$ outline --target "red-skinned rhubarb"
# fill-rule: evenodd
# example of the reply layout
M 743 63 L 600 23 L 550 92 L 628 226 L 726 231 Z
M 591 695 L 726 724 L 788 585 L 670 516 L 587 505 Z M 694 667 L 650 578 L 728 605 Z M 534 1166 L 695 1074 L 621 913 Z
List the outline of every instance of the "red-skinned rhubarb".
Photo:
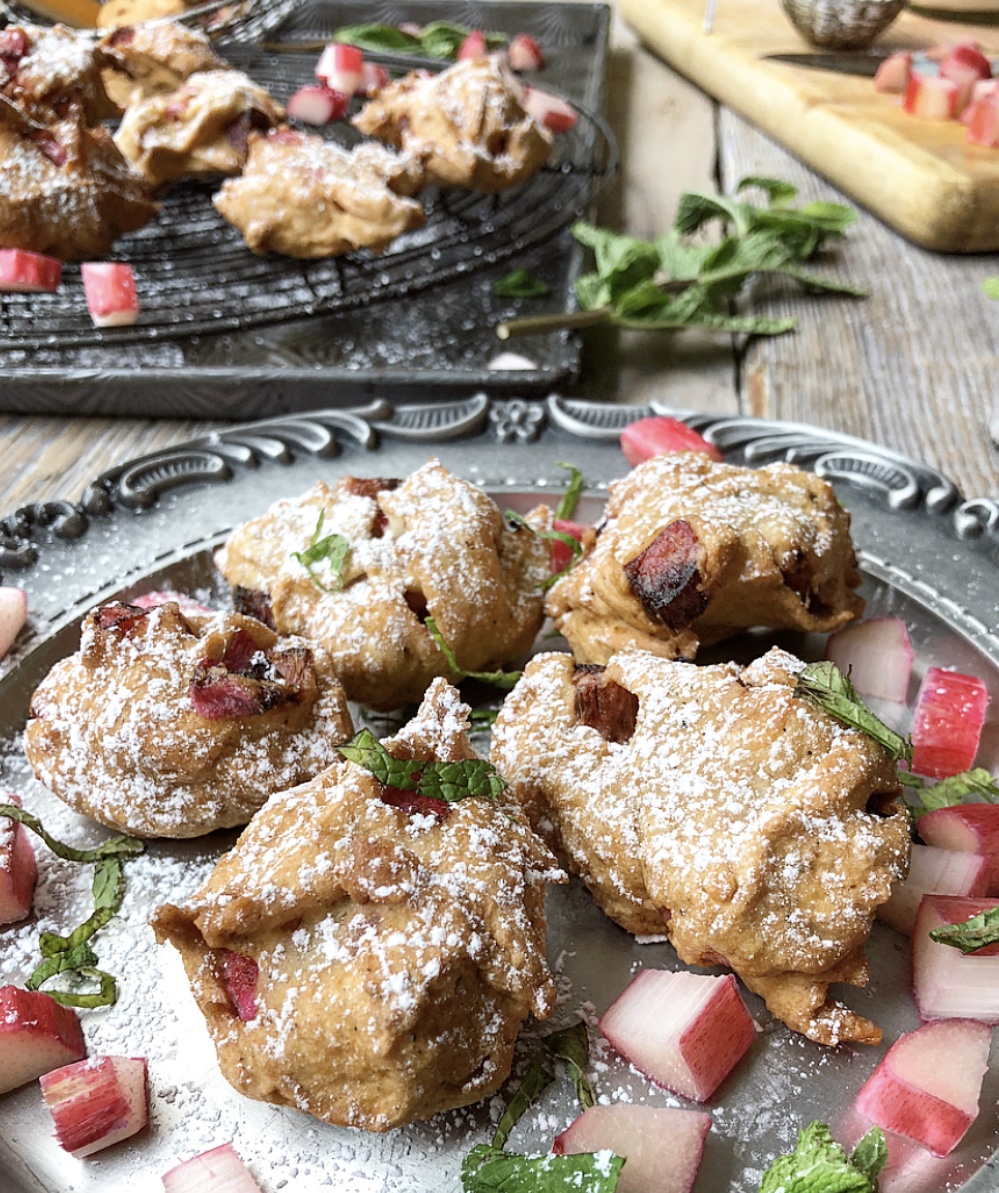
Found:
M 999 899 L 928 894 L 922 899 L 912 932 L 912 974 L 915 999 L 921 1018 L 925 1020 L 957 1018 L 977 1019 L 986 1024 L 999 1024 L 999 945 L 990 945 L 965 955 L 953 946 L 935 942 L 928 936 L 931 930 L 947 925 L 963 923 L 981 912 L 999 907 Z
M 0 660 L 4 657 L 13 644 L 27 617 L 27 594 L 22 588 L 8 586 L 0 586 Z
M 146 1127 L 148 1119 L 147 1094 L 147 1066 L 146 1059 L 99 1055 L 49 1072 L 39 1079 L 43 1098 L 52 1115 L 58 1143 L 77 1158 L 83 1158 L 133 1136 Z
M 972 767 L 977 753 L 989 699 L 985 683 L 976 677 L 937 667 L 929 667 L 916 696 L 911 734 L 913 750 L 911 768 L 915 773 L 934 778 L 943 778 L 958 774 Z
M 733 975 L 715 976 L 647 969 L 640 972 L 599 1021 L 602 1033 L 629 1063 L 658 1084 L 695 1101 L 708 1100 L 755 1040 L 755 1025 L 738 992 Z
M 631 423 L 621 432 L 620 439 L 622 450 L 629 464 L 635 466 L 645 460 L 668 452 L 687 451 L 703 452 L 718 462 L 722 461 L 722 453 L 694 429 L 680 420 L 665 416 L 651 416 Z
M 363 54 L 358 47 L 334 42 L 326 46 L 317 62 L 314 72 L 317 78 L 331 90 L 349 97 L 354 95 L 362 81 L 364 61 Z
M 874 76 L 874 90 L 880 92 L 894 94 L 905 94 L 912 70 L 913 55 L 909 52 L 904 51 L 892 54 L 881 63 Z
M 33 847 L 24 825 L 8 817 L 0 817 L 0 925 L 16 923 L 26 918 L 30 911 L 37 877 L 37 866 Z M 0 795 L 0 801 L 22 806 L 20 798 L 13 793 Z
M 261 1193 L 260 1188 L 235 1151 L 232 1143 L 226 1143 L 187 1160 L 163 1174 L 162 1179 L 165 1193 Z
M 986 867 L 986 888 L 982 893 L 989 896 L 999 896 L 999 805 L 968 803 L 934 810 L 920 817 L 918 824 L 919 835 L 926 844 L 949 850 L 964 851 L 979 855 L 984 859 Z
M 349 97 L 344 93 L 334 90 L 323 84 L 304 85 L 290 97 L 287 106 L 288 117 L 316 126 L 322 126 L 344 118 L 349 110 Z
M 577 123 L 577 113 L 569 103 L 559 97 L 535 87 L 525 87 L 522 101 L 523 107 L 541 126 L 554 133 L 566 133 Z
M 916 844 L 912 846 L 909 873 L 904 881 L 896 885 L 889 900 L 877 909 L 877 918 L 903 934 L 911 936 L 923 895 L 933 893 L 968 896 L 986 895 L 987 871 L 984 859 L 972 853 Z
M 87 1053 L 81 1027 L 75 1011 L 59 1004 L 47 994 L 29 991 L 10 985 L 0 987 L 0 1094 L 18 1088 L 52 1070 L 83 1058 Z
M 927 1024 L 895 1041 L 857 1096 L 856 1107 L 860 1114 L 885 1129 L 915 1140 L 939 1157 L 949 1154 L 960 1141 L 977 1116 L 983 1077 L 987 1069 L 991 1035 L 989 1028 L 980 1022 L 957 1019 Z
M 617 1193 L 691 1193 L 701 1160 L 706 1137 L 711 1125 L 711 1116 L 703 1111 L 624 1104 L 589 1108 L 555 1139 L 553 1148 L 554 1154 L 580 1154 L 608 1150 L 627 1159 L 616 1188 Z
M 101 328 L 134 324 L 138 320 L 139 304 L 133 268 L 129 264 L 117 262 L 87 262 L 80 265 L 87 305 L 94 325 Z
M 8 248 L 0 250 L 0 292 L 11 293 L 28 293 L 55 292 L 61 283 L 62 263 L 54 258 L 25 250 Z
M 914 655 L 907 627 L 900 618 L 880 618 L 858 623 L 830 636 L 827 643 L 826 658 L 835 663 L 842 673 L 849 676 L 851 683 L 861 695 L 883 699 L 902 704 L 906 702 Z
M 520 32 L 512 38 L 507 49 L 507 57 L 510 67 L 514 70 L 521 73 L 528 73 L 542 70 L 545 65 L 545 58 L 540 45 L 532 36 Z
M 944 121 L 954 119 L 958 113 L 959 86 L 951 80 L 927 75 L 915 71 L 910 75 L 903 101 L 903 110 L 917 118 L 932 121 Z

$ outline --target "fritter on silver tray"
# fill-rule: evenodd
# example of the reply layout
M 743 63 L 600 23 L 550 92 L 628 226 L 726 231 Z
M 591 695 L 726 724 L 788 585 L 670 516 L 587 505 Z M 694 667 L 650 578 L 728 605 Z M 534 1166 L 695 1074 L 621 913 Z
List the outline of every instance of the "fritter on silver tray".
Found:
M 699 666 L 632 650 L 617 654 L 603 667 L 575 664 L 566 653 L 537 656 L 504 704 L 495 725 L 491 758 L 538 830 L 584 881 L 600 907 L 623 928 L 639 936 L 667 934 L 682 961 L 692 965 L 728 965 L 789 1027 L 823 1044 L 881 1039 L 877 1026 L 828 996 L 832 983 L 864 985 L 869 975 L 864 949 L 876 910 L 907 871 L 910 837 L 894 762 L 870 736 L 846 727 L 795 692 L 801 661 L 776 648 L 743 670 L 734 664 Z
M 337 758 L 336 746 L 353 734 L 346 699 L 322 648 L 292 638 L 282 639 L 256 620 L 236 614 L 182 614 L 175 602 L 150 610 L 113 602 L 94 611 L 84 619 L 80 651 L 56 664 L 32 695 L 24 749 L 35 776 L 68 805 L 106 825 L 142 837 L 186 838 L 246 823 L 271 794 L 312 777 Z
M 113 30 L 104 36 L 99 43 L 109 66 L 101 73 L 108 95 L 122 109 L 141 99 L 175 90 L 192 75 L 205 71 L 228 69 L 228 64 L 215 53 L 207 36 L 202 30 L 192 29 L 173 21 L 162 21 L 151 24 L 127 25 Z
M 543 621 L 541 585 L 550 574 L 550 548 L 529 526 L 509 525 L 489 495 L 432 461 L 404 480 L 343 478 L 332 489 L 321 482 L 301 498 L 277 502 L 267 513 L 237 529 L 217 556 L 217 566 L 236 591 L 238 605 L 270 619 L 280 633 L 297 633 L 325 644 L 348 697 L 372 708 L 387 710 L 420 700 L 432 678 L 451 675 L 449 663 L 426 623 L 430 619 L 464 671 L 490 671 L 514 661 L 529 649 Z
M 551 152 L 552 138 L 521 105 L 517 81 L 503 65 L 490 57 L 464 60 L 434 76 L 417 71 L 380 89 L 352 121 L 359 130 L 411 156 L 421 163 L 428 183 L 492 193 L 522 184 L 543 166 Z
M 855 591 L 861 581 L 849 532 L 849 517 L 826 482 L 792 465 L 777 464 L 755 469 L 714 462 L 700 453 L 682 452 L 651 458 L 611 485 L 605 516 L 580 563 L 550 589 L 546 611 L 571 646 L 577 661 L 604 664 L 618 650 L 634 646 L 668 658 L 694 659 L 700 645 L 709 645 L 750 627 L 763 627 L 832 632 L 861 614 L 863 602 Z
M 182 0 L 106 0 L 101 5 L 97 17 L 97 27 L 107 29 L 135 25 L 142 22 L 159 20 L 179 16 L 195 4 Z
M 47 126 L 34 125 L 20 110 L 0 101 L 0 247 L 22 249 L 51 255 L 66 261 L 106 256 L 118 236 L 146 225 L 159 211 L 142 182 L 132 173 L 104 126 L 87 127 L 78 111 Z
M 179 179 L 238 174 L 245 166 L 250 133 L 271 128 L 284 118 L 285 110 L 243 72 L 227 69 L 196 73 L 174 91 L 153 95 L 135 102 L 125 112 L 114 140 L 137 174 L 154 190 Z
M 422 226 L 426 218 L 421 205 L 404 196 L 412 191 L 412 170 L 406 159 L 372 143 L 349 152 L 322 138 L 281 127 L 264 136 L 252 137 L 247 163 L 240 177 L 226 181 L 212 201 L 219 213 L 242 232 L 249 247 L 256 253 L 277 252 L 297 258 L 325 258 L 365 248 L 378 252 L 403 232 Z
M 161 906 L 152 922 L 158 938 L 177 946 L 215 1044 L 223 1074 L 237 1090 L 253 1098 L 295 1107 L 326 1121 L 379 1132 L 477 1101 L 495 1091 L 508 1075 L 520 1026 L 529 1014 L 545 1019 L 554 1007 L 555 989 L 545 958 L 545 884 L 565 880 L 554 858 L 511 802 L 477 793 L 487 775 L 473 779 L 465 767 L 479 767 L 466 736 L 468 710 L 445 680 L 435 680 L 413 721 L 385 745 L 389 760 L 420 760 L 406 774 L 421 781 L 442 762 L 451 762 L 450 779 L 453 802 L 391 785 L 359 762 L 343 760 L 309 783 L 271 798 L 203 885 L 183 906 Z
M 0 95 L 21 108 L 31 119 L 44 124 L 79 111 L 87 124 L 94 124 L 117 113 L 117 109 L 106 93 L 100 72 L 105 63 L 103 51 L 93 38 L 63 26 L 8 25 L 0 31 Z

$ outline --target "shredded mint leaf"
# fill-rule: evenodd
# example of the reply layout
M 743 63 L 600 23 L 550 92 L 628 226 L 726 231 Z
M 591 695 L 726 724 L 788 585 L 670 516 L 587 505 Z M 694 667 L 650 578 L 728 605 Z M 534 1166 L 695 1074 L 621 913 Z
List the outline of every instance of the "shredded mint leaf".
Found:
M 511 1098 L 497 1127 L 491 1145 L 492 1149 L 501 1150 L 505 1145 L 511 1132 L 524 1114 L 553 1080 L 554 1074 L 545 1066 L 536 1062 L 530 1068 Z
M 540 587 L 541 591 L 546 591 L 558 580 L 568 573 L 582 554 L 582 545 L 573 535 L 567 532 L 552 530 L 534 529 L 518 512 L 511 510 L 507 510 L 503 513 L 505 518 L 512 522 L 523 526 L 538 537 L 546 541 L 559 541 L 568 547 L 571 556 L 567 565 L 541 582 Z M 521 672 L 517 672 L 518 679 Z M 511 674 L 503 672 L 502 675 Z
M 69 846 L 53 837 L 45 830 L 40 820 L 17 805 L 13 804 L 0 804 L 0 815 L 22 823 L 40 838 L 55 855 L 65 860 L 83 863 L 89 863 L 116 856 L 125 857 L 141 854 L 145 848 L 144 843 L 138 839 L 126 836 L 117 836 L 109 839 L 92 849 L 82 850 Z
M 513 271 L 495 282 L 492 287 L 492 292 L 499 297 L 516 298 L 528 298 L 541 297 L 550 293 L 550 287 L 542 280 L 525 269 L 521 268 Z
M 468 671 L 460 667 L 453 652 L 441 634 L 433 618 L 427 617 L 425 624 L 427 629 L 443 654 L 454 676 L 458 679 L 474 679 L 507 690 L 512 690 L 521 677 L 521 671 L 506 671 L 486 672 Z
M 615 1193 L 625 1160 L 608 1152 L 592 1154 L 524 1156 L 497 1150 L 481 1144 L 469 1153 L 462 1165 L 462 1193 L 581 1193 Z
M 901 772 L 900 777 L 903 785 L 918 792 L 918 804 L 907 801 L 910 812 L 916 819 L 928 812 L 939 808 L 957 806 L 969 801 L 970 796 L 987 803 L 999 803 L 999 783 L 985 768 L 976 768 L 941 780 L 930 785 L 921 777 Z
M 981 283 L 981 288 L 983 293 L 991 299 L 999 300 L 999 277 L 990 277 L 985 279 Z
M 560 500 L 555 511 L 555 518 L 561 520 L 570 520 L 575 513 L 584 484 L 583 474 L 577 467 L 569 463 L 559 462 L 559 467 L 566 469 L 570 472 L 570 480 L 566 491 Z
M 544 1045 L 553 1055 L 565 1063 L 573 1080 L 577 1098 L 584 1110 L 588 1109 L 596 1104 L 596 1097 L 588 1075 L 589 1053 L 589 1043 L 587 1029 L 582 1020 L 573 1025 L 551 1033 L 543 1038 Z
M 334 32 L 332 40 L 341 43 L 354 45 L 362 49 L 373 51 L 385 51 L 417 54 L 422 51 L 419 39 L 394 26 L 378 24 L 360 24 L 360 25 L 341 27 Z
M 760 1188 L 760 1193 L 877 1193 L 877 1177 L 887 1158 L 887 1148 L 883 1133 L 876 1127 L 860 1142 L 850 1158 L 833 1138 L 826 1124 L 814 1122 L 799 1133 L 797 1145 L 793 1153 L 778 1158 L 765 1173 Z
M 490 762 L 480 759 L 472 759 L 448 762 L 432 762 L 395 758 L 369 729 L 362 729 L 347 743 L 337 748 L 344 757 L 369 771 L 386 786 L 415 791 L 424 797 L 453 802 L 472 796 L 495 799 L 507 786 Z
M 863 702 L 850 681 L 832 662 L 824 661 L 807 665 L 797 678 L 797 693 L 847 726 L 869 734 L 893 759 L 911 761 L 912 749 L 909 741 L 885 725 Z
M 349 542 L 344 536 L 334 533 L 322 538 L 320 537 L 325 517 L 325 510 L 320 510 L 315 528 L 308 547 L 302 552 L 292 552 L 292 557 L 304 567 L 316 587 L 325 592 L 334 592 L 342 590 L 343 586 L 345 564 L 350 548 Z M 314 571 L 315 565 L 326 561 L 336 581 L 331 585 L 324 584 Z
M 929 936 L 935 942 L 957 948 L 963 953 L 972 953 L 988 945 L 999 943 L 999 906 L 974 915 L 965 922 L 945 925 L 930 930 Z
M 761 189 L 766 193 L 772 206 L 783 205 L 792 201 L 797 197 L 798 191 L 794 185 L 788 182 L 756 176 L 748 176 L 739 181 L 736 187 L 736 193 L 741 195 L 743 191 L 754 188 Z

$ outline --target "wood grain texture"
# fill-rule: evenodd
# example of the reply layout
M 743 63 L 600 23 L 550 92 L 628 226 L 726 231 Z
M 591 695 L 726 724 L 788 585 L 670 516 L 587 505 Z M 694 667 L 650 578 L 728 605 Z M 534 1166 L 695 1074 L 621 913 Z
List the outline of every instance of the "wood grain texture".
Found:
M 965 252 L 999 249 L 999 151 L 968 145 L 964 127 L 955 121 L 922 121 L 903 113 L 898 97 L 875 93 L 871 80 L 763 60 L 766 54 L 809 49 L 784 17 L 777 0 L 745 0 L 719 4 L 712 35 L 703 32 L 704 0 L 620 0 L 620 13 L 668 63 L 780 141 L 827 178 L 920 245 L 940 251 Z M 905 12 L 879 41 L 878 48 L 919 50 L 954 35 L 954 26 Z M 996 41 L 996 32 L 986 27 L 962 26 L 959 36 Z

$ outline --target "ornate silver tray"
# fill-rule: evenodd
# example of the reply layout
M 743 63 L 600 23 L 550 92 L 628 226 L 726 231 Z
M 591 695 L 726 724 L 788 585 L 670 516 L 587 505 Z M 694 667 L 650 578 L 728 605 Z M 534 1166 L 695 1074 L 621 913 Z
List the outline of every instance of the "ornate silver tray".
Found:
M 432 190 L 422 196 L 427 225 L 396 239 L 378 256 L 366 251 L 318 261 L 255 255 L 211 205 L 212 184 L 182 183 L 166 192 L 160 217 L 116 244 L 113 256 L 133 264 L 140 293 L 141 315 L 133 327 L 94 329 L 85 308 L 78 264 L 67 265 L 57 294 L 0 295 L 0 409 L 15 411 L 252 417 L 364 399 L 372 386 L 446 386 L 461 397 L 488 383 L 523 391 L 562 384 L 578 370 L 577 339 L 568 335 L 547 337 L 529 351 L 532 369 L 492 372 L 488 365 L 500 352 L 495 325 L 526 310 L 566 309 L 582 256 L 566 225 L 586 211 L 615 172 L 616 149 L 600 113 L 609 16 L 606 5 L 452 0 L 313 0 L 297 5 L 275 0 L 219 39 L 219 51 L 283 102 L 312 78 L 318 48 L 344 25 L 449 19 L 474 28 L 533 34 L 546 50 L 547 61 L 535 84 L 573 99 L 580 117 L 570 132 L 557 136 L 550 161 L 527 183 L 496 196 Z M 528 268 L 551 289 L 544 301 L 502 298 L 493 293 L 494 284 L 516 268 Z M 347 146 L 361 137 L 343 120 L 320 131 Z
M 538 498 L 555 501 L 566 480 L 560 460 L 579 466 L 588 484 L 579 517 L 596 518 L 607 483 L 627 468 L 616 442 L 622 426 L 651 411 L 564 400 L 506 401 L 481 397 L 430 406 L 395 406 L 387 402 L 253 424 L 121 465 L 95 479 L 78 503 L 56 502 L 24 508 L 0 521 L 0 578 L 29 592 L 30 626 L 0 670 L 0 787 L 17 790 L 57 835 L 81 844 L 102 832 L 43 792 L 27 775 L 18 741 L 31 691 L 54 661 L 75 647 L 79 619 L 96 601 L 168 585 L 221 600 L 209 553 L 233 526 L 282 497 L 340 475 L 404 475 L 435 453 L 447 467 L 492 490 L 500 504 L 522 509 Z M 330 1127 L 299 1113 L 248 1101 L 225 1084 L 174 952 L 155 945 L 146 921 L 153 906 L 192 891 L 234 835 L 221 834 L 197 843 L 155 843 L 131 868 L 125 907 L 95 942 L 102 963 L 119 976 L 121 997 L 112 1009 L 82 1012 L 90 1050 L 148 1056 L 151 1085 L 150 1131 L 86 1161 L 69 1159 L 56 1145 L 35 1084 L 4 1097 L 0 1160 L 4 1191 L 22 1193 L 159 1188 L 157 1177 L 179 1160 L 231 1139 L 264 1190 L 458 1193 L 461 1158 L 471 1145 L 489 1139 L 499 1100 L 381 1136 Z M 829 478 L 852 515 L 869 613 L 904 616 L 917 649 L 917 678 L 928 665 L 947 665 L 979 674 L 999 700 L 999 502 L 964 499 L 947 477 L 868 443 L 795 424 L 683 414 L 735 463 L 795 462 Z M 791 1149 L 798 1129 L 817 1118 L 848 1144 L 865 1129 L 851 1113 L 852 1098 L 884 1049 L 820 1048 L 773 1022 L 757 998 L 746 996 L 761 1031 L 750 1052 L 708 1105 L 713 1121 L 696 1190 L 753 1193 L 773 1156 Z M 553 1020 L 523 1032 L 519 1054 L 524 1062 L 536 1052 L 538 1035 L 581 1017 L 591 1024 L 641 965 L 674 967 L 678 961 L 668 944 L 637 944 L 595 910 L 582 887 L 575 885 L 551 893 L 549 954 L 561 995 Z M 984 1192 L 999 1189 L 999 1067 L 993 1059 L 976 1122 L 957 1151 L 941 1161 L 914 1147 L 894 1147 L 882 1193 Z M 22 982 L 33 965 L 39 929 L 69 930 L 88 904 L 89 874 L 77 874 L 39 847 L 41 878 L 33 921 L 0 930 L 1 980 Z M 871 940 L 872 984 L 844 998 L 885 1028 L 885 1043 L 918 1023 L 909 990 L 907 941 L 878 923 Z M 516 1151 L 543 1151 L 577 1112 L 569 1080 L 557 1081 L 523 1119 L 507 1146 Z M 599 1096 L 665 1105 L 682 1103 L 628 1069 L 593 1033 L 590 1048 Z M 752 634 L 713 651 L 748 657 L 764 649 L 770 639 Z M 821 654 L 822 640 L 784 635 L 781 642 L 808 657 Z M 979 760 L 999 769 L 999 736 L 990 724 Z

